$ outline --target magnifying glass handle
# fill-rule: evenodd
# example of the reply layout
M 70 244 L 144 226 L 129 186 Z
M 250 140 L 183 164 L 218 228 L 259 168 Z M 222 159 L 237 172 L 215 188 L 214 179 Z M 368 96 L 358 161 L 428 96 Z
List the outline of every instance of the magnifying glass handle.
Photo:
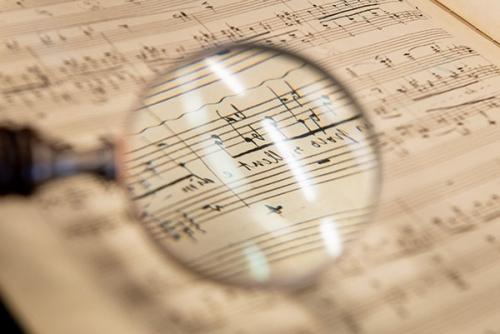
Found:
M 29 128 L 18 128 L 0 127 L 0 196 L 13 194 L 24 195 L 31 195 L 40 184 L 56 178 L 83 173 L 91 173 L 111 180 L 115 180 L 115 165 L 114 148 L 111 144 L 92 151 L 78 152 L 61 147 L 40 137 L 37 132 Z

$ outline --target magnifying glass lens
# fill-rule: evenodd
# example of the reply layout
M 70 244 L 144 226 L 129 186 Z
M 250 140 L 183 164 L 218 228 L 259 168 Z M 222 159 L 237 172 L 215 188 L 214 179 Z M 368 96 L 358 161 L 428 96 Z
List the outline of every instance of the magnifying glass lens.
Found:
M 378 169 L 373 135 L 359 107 L 340 83 L 318 67 L 302 58 L 277 50 L 259 47 L 240 46 L 205 55 L 161 75 L 145 93 L 141 105 L 131 118 L 126 139 L 123 173 L 128 190 L 145 228 L 164 251 L 186 266 L 208 278 L 240 285 L 294 285 L 306 282 L 344 253 L 349 244 L 358 237 L 369 221 L 377 199 Z

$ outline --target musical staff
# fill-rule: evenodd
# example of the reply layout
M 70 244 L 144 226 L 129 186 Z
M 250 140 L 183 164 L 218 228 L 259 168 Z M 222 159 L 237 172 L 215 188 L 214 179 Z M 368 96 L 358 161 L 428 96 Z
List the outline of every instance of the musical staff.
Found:
M 299 59 L 290 60 L 274 51 L 227 50 L 215 58 L 192 63 L 155 84 L 140 112 L 136 114 L 141 128 L 131 130 L 129 137 L 136 142 L 126 153 L 127 181 L 139 208 L 144 208 L 142 222 L 163 246 L 181 254 L 180 259 L 185 260 L 214 252 L 213 248 L 239 244 L 240 248 L 232 248 L 232 258 L 227 267 L 213 268 L 202 263 L 191 263 L 197 270 L 218 278 L 247 277 L 246 257 L 259 257 L 252 265 L 269 266 L 313 252 L 322 252 L 325 224 L 330 224 L 325 215 L 315 220 L 308 219 L 292 210 L 283 210 L 282 201 L 312 202 L 308 206 L 319 215 L 332 208 L 327 196 L 336 196 L 339 204 L 348 192 L 336 195 L 333 189 L 322 195 L 322 190 L 337 182 L 351 182 L 360 178 L 368 180 L 377 167 L 374 144 L 366 131 L 361 131 L 363 121 L 362 116 L 340 89 L 327 77 Z M 351 226 L 347 234 L 337 234 L 342 243 L 357 235 L 357 228 L 365 224 L 370 208 L 364 208 L 364 221 L 356 222 L 357 215 L 335 220 L 335 224 Z M 281 221 L 267 222 L 265 229 L 260 224 L 273 217 L 264 216 L 256 221 L 251 217 L 261 215 L 268 211 L 278 214 Z M 372 205 L 374 199 L 358 203 L 347 201 L 343 208 Z M 356 192 L 371 192 L 376 183 L 369 181 Z M 261 245 L 257 235 L 267 235 L 268 242 Z M 135 188 L 136 183 L 143 184 L 145 178 L 150 182 L 147 187 Z M 293 226 L 302 226 L 303 221 L 308 221 L 308 227 L 293 230 Z M 241 86 L 238 91 L 228 95 L 234 86 Z M 222 67 L 225 74 L 217 79 Z M 160 148 L 157 143 L 169 143 Z M 194 98 L 196 103 L 185 103 Z M 189 254 L 183 251 L 188 246 Z
M 303 66 L 245 86 L 255 97 L 243 103 L 236 92 L 226 91 L 223 98 L 197 100 L 194 94 L 174 97 L 180 88 L 163 83 L 150 100 L 154 103 L 171 98 L 191 105 L 161 114 L 155 104 L 145 110 L 158 116 L 150 118 L 131 135 L 139 139 L 136 149 L 127 150 L 125 160 L 130 169 L 129 189 L 143 209 L 142 222 L 158 240 L 198 247 L 218 232 L 219 220 L 240 221 L 246 207 L 259 205 L 262 221 L 273 222 L 301 213 L 303 206 L 290 199 L 304 183 L 312 188 L 364 175 L 377 168 L 371 154 L 374 145 L 362 141 L 370 130 L 375 132 L 383 159 L 384 181 L 379 217 L 359 242 L 354 243 L 356 224 L 367 224 L 372 207 L 359 207 L 349 211 L 304 212 L 290 226 L 287 242 L 277 242 L 285 233 L 276 226 L 246 239 L 233 234 L 233 244 L 192 255 L 191 267 L 227 279 L 241 275 L 244 261 L 240 255 L 244 249 L 256 262 L 264 254 L 274 265 L 302 254 L 315 254 L 320 237 L 316 224 L 323 218 L 339 219 L 341 235 L 350 251 L 312 288 L 289 299 L 272 294 L 221 287 L 177 270 L 175 264 L 153 252 L 133 230 L 135 219 L 114 187 L 84 178 L 47 186 L 32 203 L 23 203 L 17 212 L 2 207 L 3 219 L 27 223 L 2 226 L 2 254 L 10 254 L 8 244 L 24 245 L 16 254 L 28 251 L 22 275 L 6 270 L 1 283 L 12 293 L 12 301 L 24 300 L 34 289 L 14 285 L 36 276 L 36 287 L 53 296 L 36 309 L 36 297 L 30 305 L 40 320 L 50 308 L 57 314 L 81 314 L 88 297 L 92 309 L 123 333 L 168 331 L 186 333 L 242 333 L 267 331 L 271 333 L 495 333 L 498 329 L 498 257 L 500 249 L 498 227 L 499 72 L 496 52 L 483 47 L 480 36 L 460 28 L 431 3 L 419 0 L 240 1 L 118 0 L 109 1 L 9 0 L 0 3 L 0 113 L 3 120 L 31 124 L 62 142 L 90 144 L 122 127 L 122 119 L 149 80 L 167 68 L 174 67 L 200 50 L 235 42 L 253 42 L 285 48 L 309 57 L 345 83 L 369 112 L 369 123 L 336 110 L 349 107 L 337 91 L 320 80 L 307 82 L 293 79 Z M 201 67 L 185 77 L 186 87 L 221 84 Z M 54 265 L 68 270 L 68 275 L 58 275 L 61 282 L 47 281 L 33 269 Z M 252 64 L 241 57 L 226 54 L 223 63 L 233 74 Z M 310 171 L 302 179 L 286 167 L 285 158 L 293 158 L 297 167 Z M 38 332 L 57 333 L 52 325 L 66 322 L 46 319 Z M 46 229 L 52 232 L 61 248 L 50 250 Z M 102 322 L 85 319 L 71 326 L 74 330 Z M 271 131 L 287 147 L 284 154 L 272 143 Z M 23 303 L 16 303 L 34 325 L 37 321 Z M 22 239 L 22 227 L 36 237 Z M 78 303 L 60 302 L 74 295 Z M 340 117 L 347 122 L 338 124 L 329 117 Z M 108 300 L 119 316 L 101 301 Z M 76 268 L 76 279 L 69 274 L 69 268 Z

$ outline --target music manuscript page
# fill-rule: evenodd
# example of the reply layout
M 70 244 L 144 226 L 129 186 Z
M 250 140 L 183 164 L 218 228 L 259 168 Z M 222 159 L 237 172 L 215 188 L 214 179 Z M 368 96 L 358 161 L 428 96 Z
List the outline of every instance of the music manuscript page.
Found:
M 381 197 L 375 220 L 337 265 L 326 272 L 313 287 L 291 293 L 223 286 L 190 273 L 158 250 L 134 216 L 122 189 L 86 175 L 47 184 L 31 198 L 3 198 L 0 207 L 0 285 L 2 293 L 27 329 L 36 333 L 261 333 L 500 333 L 500 283 L 500 114 L 500 53 L 496 45 L 432 2 L 421 0 L 351 0 L 313 1 L 291 0 L 202 1 L 198 0 L 116 0 L 100 1 L 22 0 L 0 2 L 0 114 L 4 122 L 28 123 L 54 139 L 78 147 L 88 147 L 122 133 L 123 123 L 145 85 L 157 74 L 202 49 L 242 40 L 285 48 L 310 58 L 341 79 L 353 92 L 367 111 L 378 136 L 383 174 Z M 169 236 L 182 240 L 210 238 L 210 223 L 200 228 L 193 212 L 179 212 L 191 225 Z M 145 159 L 149 172 L 137 180 L 137 196 L 146 203 L 157 200 L 148 179 L 154 177 L 156 165 Z M 202 208 L 223 212 L 225 203 L 202 203 Z M 306 212 L 301 219 L 316 218 L 320 212 Z M 163 196 L 177 196 L 170 188 L 162 191 Z M 297 205 L 291 196 L 282 208 Z M 291 88 L 289 95 L 290 101 L 299 95 Z M 327 129 L 337 131 L 350 132 L 347 127 Z M 191 167 L 178 160 L 178 167 Z

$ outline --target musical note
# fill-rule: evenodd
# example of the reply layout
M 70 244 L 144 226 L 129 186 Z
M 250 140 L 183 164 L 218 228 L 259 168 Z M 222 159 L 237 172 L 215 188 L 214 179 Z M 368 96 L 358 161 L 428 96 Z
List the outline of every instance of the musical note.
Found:
M 275 206 L 267 205 L 268 204 L 264 205 L 270 210 L 270 213 L 281 214 L 282 212 L 283 207 L 280 205 Z

